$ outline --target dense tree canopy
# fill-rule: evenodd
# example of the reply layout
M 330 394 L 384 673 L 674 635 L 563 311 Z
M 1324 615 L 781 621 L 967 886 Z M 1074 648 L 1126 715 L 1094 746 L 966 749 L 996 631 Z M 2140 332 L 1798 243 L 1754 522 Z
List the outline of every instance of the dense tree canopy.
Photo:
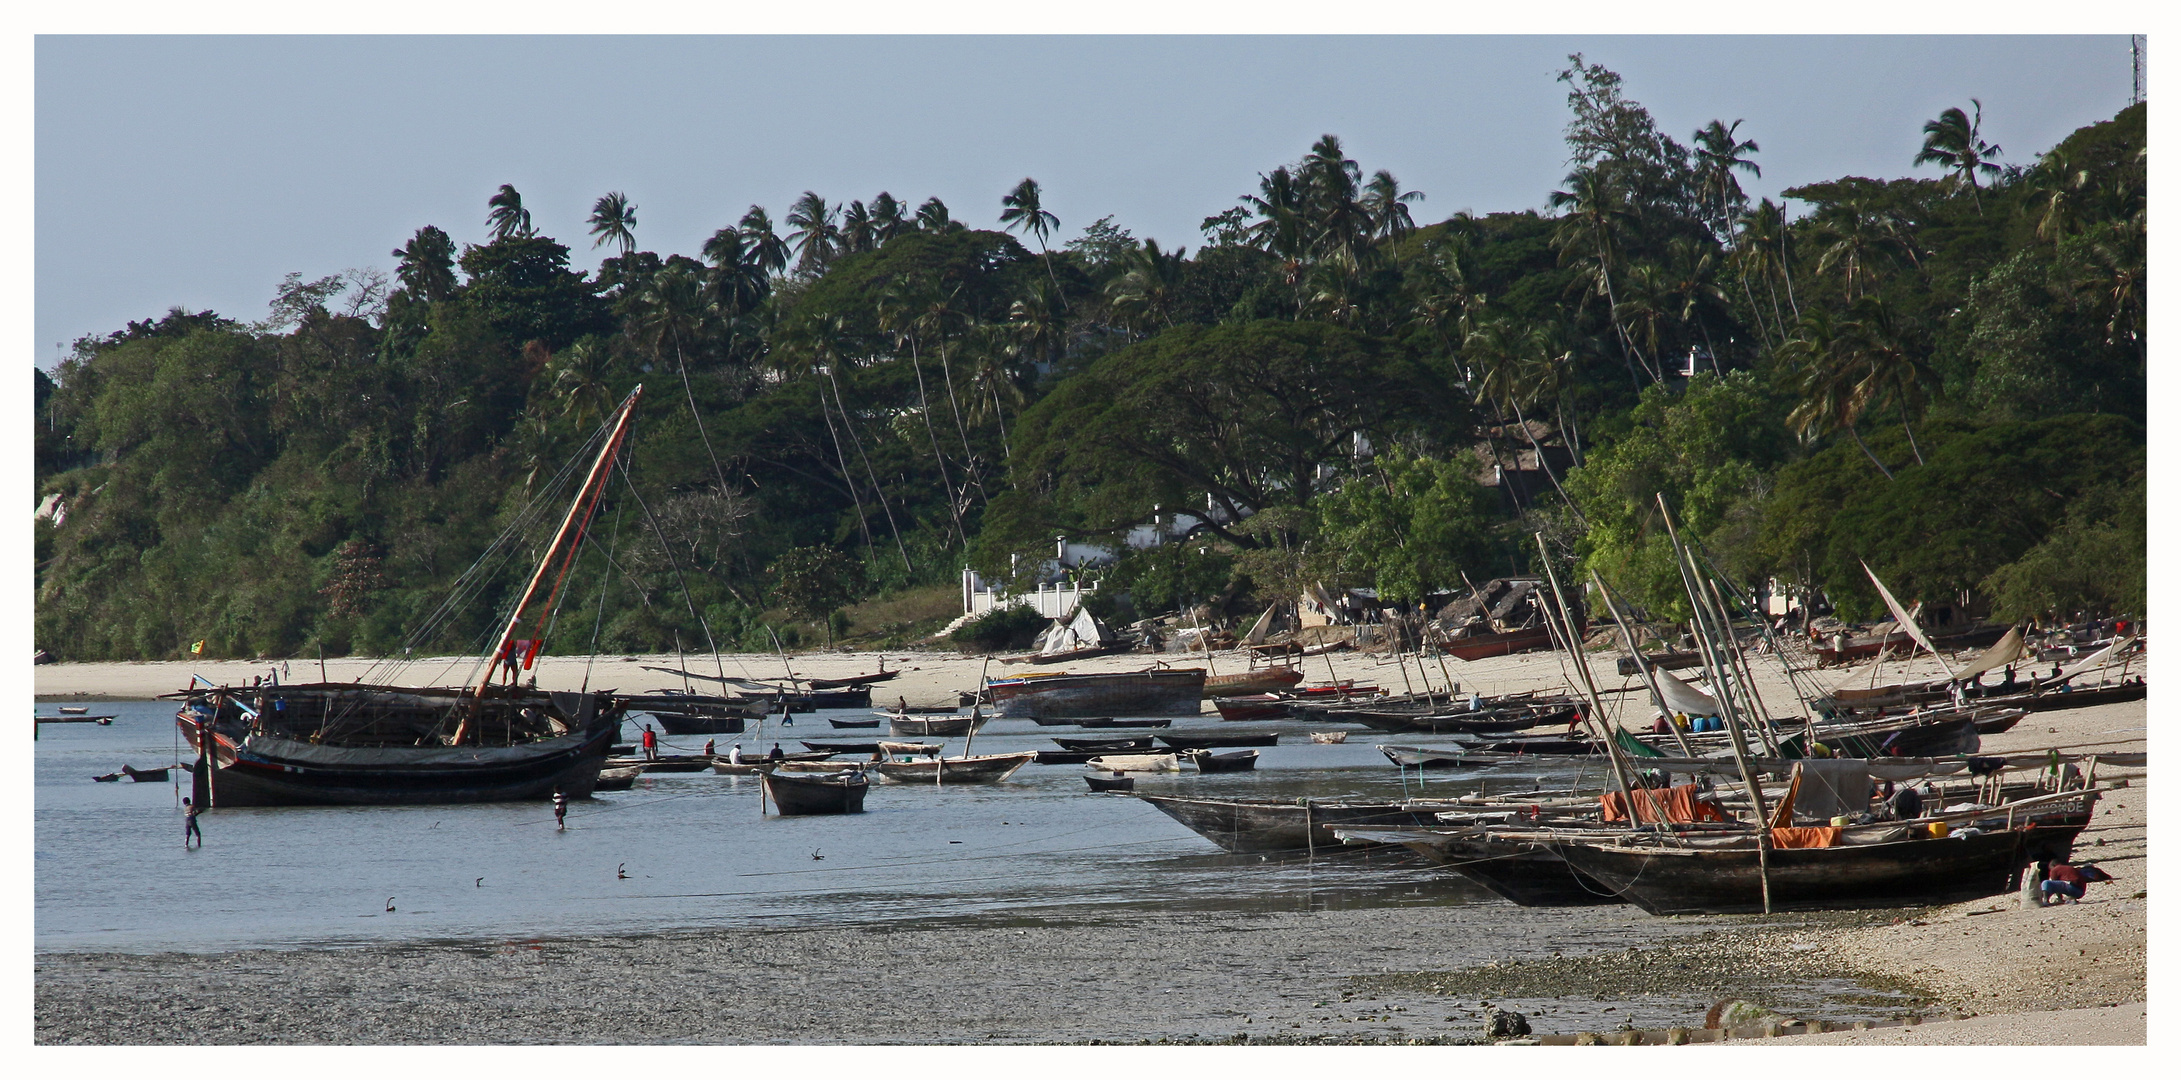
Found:
M 1678 141 L 1600 64 L 1569 58 L 1569 173 L 1532 210 L 1430 218 L 1424 194 L 1355 159 L 1331 133 L 1251 178 L 1233 207 L 1206 206 L 1202 237 L 1138 237 L 1117 221 L 1061 222 L 1033 177 L 968 210 L 884 193 L 842 201 L 808 191 L 779 216 L 753 205 L 687 254 L 644 250 L 630 194 L 544 208 L 506 184 L 479 201 L 489 241 L 465 247 L 427 223 L 377 268 L 280 282 L 261 322 L 179 309 L 83 340 L 34 392 L 38 644 L 70 658 L 171 656 L 200 638 L 213 656 L 469 649 L 490 629 L 489 610 L 433 619 L 466 569 L 472 609 L 506 601 L 537 541 L 522 530 L 620 399 L 646 386 L 630 441 L 548 648 L 769 647 L 772 629 L 868 598 L 948 589 L 965 563 L 1018 589 L 1044 573 L 1055 536 L 1111 543 L 1144 526 L 1196 525 L 1185 541 L 1124 557 L 1108 574 L 1111 612 L 1201 602 L 1251 612 L 1313 583 L 1371 586 L 1402 604 L 1535 563 L 1535 532 L 1657 614 L 1682 614 L 1659 507 L 1732 579 L 1829 597 L 1850 615 L 1872 612 L 1863 560 L 1907 599 L 1965 599 L 2009 618 L 2059 618 L 2144 604 L 2147 156 L 2142 104 L 2031 156 L 1989 144 L 1973 101 L 1898 133 L 1902 166 L 1937 164 L 1939 179 L 1840 177 L 1752 203 L 1744 189 L 1779 136 L 1721 117 Z M 579 271 L 551 232 L 588 236 L 606 258 L 596 272 Z

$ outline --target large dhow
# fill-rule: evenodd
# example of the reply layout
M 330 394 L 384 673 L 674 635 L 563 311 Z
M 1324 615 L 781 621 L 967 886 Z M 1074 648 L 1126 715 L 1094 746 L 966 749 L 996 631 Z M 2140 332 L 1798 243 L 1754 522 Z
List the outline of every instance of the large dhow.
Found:
M 610 691 L 551 693 L 519 680 L 536 659 L 540 643 L 602 496 L 613 461 L 623 445 L 640 386 L 593 437 L 597 453 L 490 653 L 473 664 L 483 672 L 472 685 L 410 687 L 377 682 L 222 686 L 194 677 L 176 722 L 197 753 L 192 794 L 199 806 L 462 803 L 549 798 L 556 790 L 575 798 L 591 793 L 625 710 Z M 458 584 L 440 616 L 482 587 L 495 555 L 511 552 L 528 526 L 543 526 L 551 507 L 535 499 L 495 546 Z M 418 641 L 433 627 L 411 634 Z
M 1130 672 L 1089 674 L 1051 673 L 990 680 L 987 693 L 1000 716 L 1036 720 L 1128 716 L 1191 716 L 1199 714 L 1205 680 L 1203 668 L 1153 668 Z

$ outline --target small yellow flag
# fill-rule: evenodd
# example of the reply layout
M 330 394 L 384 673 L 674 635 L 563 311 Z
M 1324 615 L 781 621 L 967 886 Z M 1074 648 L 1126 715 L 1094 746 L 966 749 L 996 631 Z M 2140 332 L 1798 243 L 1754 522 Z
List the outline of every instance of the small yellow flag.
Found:
M 201 655 L 205 643 L 203 639 L 199 639 L 191 645 L 190 652 L 194 655 Z

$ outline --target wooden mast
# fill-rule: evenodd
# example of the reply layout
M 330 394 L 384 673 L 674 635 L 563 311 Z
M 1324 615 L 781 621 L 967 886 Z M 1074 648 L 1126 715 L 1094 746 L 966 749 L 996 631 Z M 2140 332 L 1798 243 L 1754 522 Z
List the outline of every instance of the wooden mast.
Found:
M 596 503 L 614 456 L 621 444 L 634 408 L 643 391 L 639 384 L 621 405 L 612 430 L 521 597 L 490 656 L 486 669 L 475 690 L 475 701 L 454 734 L 451 744 L 460 746 L 469 735 L 472 723 L 481 713 L 485 691 L 507 654 L 523 620 L 525 611 L 537 593 L 561 548 L 588 518 L 588 512 Z M 556 594 L 568 568 L 564 566 L 553 587 Z

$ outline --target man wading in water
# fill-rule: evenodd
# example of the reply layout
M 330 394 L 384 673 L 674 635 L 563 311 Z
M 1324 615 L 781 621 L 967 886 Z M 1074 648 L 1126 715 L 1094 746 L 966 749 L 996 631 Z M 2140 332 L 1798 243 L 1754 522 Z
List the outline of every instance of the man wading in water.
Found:
M 567 810 L 568 797 L 561 788 L 555 787 L 552 797 L 557 829 L 559 831 L 565 831 L 565 818 Z
M 189 848 L 191 838 L 195 837 L 197 847 L 202 847 L 203 841 L 198 819 L 200 810 L 186 796 L 182 801 L 182 805 L 185 816 L 185 849 Z

